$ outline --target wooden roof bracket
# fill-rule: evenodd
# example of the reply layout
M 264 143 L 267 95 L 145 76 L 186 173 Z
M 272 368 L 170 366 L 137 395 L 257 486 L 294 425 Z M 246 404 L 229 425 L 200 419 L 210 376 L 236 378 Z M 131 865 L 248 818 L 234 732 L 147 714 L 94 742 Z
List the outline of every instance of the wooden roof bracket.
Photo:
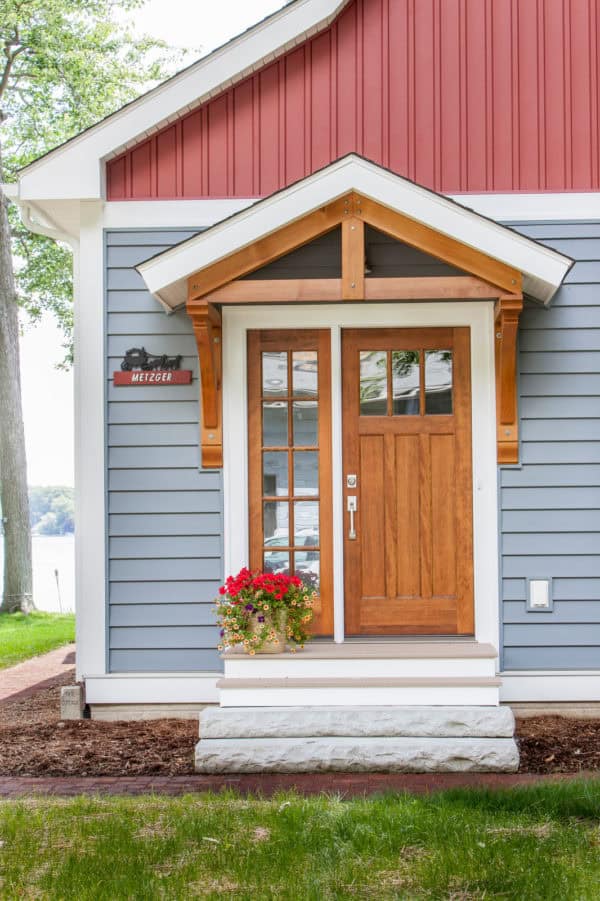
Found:
M 206 301 L 188 300 L 187 311 L 192 321 L 197 345 L 200 369 L 201 417 L 200 435 L 202 468 L 221 468 L 223 464 L 222 393 L 222 336 L 221 313 L 213 304 Z
M 519 294 L 501 295 L 495 306 L 495 349 L 496 395 L 497 449 L 498 464 L 514 464 L 519 462 L 518 408 L 517 383 L 517 344 L 519 317 L 523 306 L 523 296 Z

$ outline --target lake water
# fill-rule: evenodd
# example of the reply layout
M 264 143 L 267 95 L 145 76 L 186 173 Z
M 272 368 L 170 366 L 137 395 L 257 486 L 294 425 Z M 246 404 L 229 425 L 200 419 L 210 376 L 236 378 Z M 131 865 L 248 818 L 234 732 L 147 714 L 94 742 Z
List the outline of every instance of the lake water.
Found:
M 37 609 L 49 612 L 70 612 L 74 610 L 75 602 L 74 559 L 74 536 L 72 534 L 63 536 L 32 536 L 34 600 Z M 3 540 L 0 536 L 0 586 L 2 585 L 3 563 Z M 58 585 L 55 571 L 58 571 Z

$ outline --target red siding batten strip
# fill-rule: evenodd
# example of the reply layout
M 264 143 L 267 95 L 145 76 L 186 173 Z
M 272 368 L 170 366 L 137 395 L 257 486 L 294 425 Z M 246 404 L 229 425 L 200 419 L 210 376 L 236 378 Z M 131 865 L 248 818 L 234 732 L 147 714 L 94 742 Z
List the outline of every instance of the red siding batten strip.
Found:
M 352 0 L 329 27 L 191 112 L 185 114 L 107 163 L 106 183 L 108 200 L 263 196 L 289 184 L 352 151 L 432 188 L 446 192 L 599 190 L 600 182 L 599 0 Z

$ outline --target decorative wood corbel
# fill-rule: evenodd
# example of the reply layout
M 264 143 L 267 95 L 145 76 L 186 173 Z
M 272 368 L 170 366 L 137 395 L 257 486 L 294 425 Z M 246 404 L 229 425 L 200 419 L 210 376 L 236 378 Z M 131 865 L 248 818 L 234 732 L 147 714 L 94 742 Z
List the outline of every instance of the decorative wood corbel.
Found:
M 222 411 L 222 349 L 221 314 L 213 304 L 205 301 L 188 301 L 187 311 L 192 321 L 199 355 L 201 391 L 201 460 L 203 468 L 221 468 L 223 464 Z
M 517 341 L 519 317 L 523 306 L 523 299 L 521 294 L 501 296 L 496 304 L 495 311 L 495 346 L 496 392 L 497 446 L 498 464 L 518 463 L 518 409 L 517 386 Z

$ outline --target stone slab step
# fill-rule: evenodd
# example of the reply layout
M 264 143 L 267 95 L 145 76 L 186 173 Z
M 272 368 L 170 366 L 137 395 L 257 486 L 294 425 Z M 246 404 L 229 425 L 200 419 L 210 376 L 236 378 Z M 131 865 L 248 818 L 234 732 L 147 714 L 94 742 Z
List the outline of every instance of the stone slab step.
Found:
M 203 773 L 284 773 L 323 772 L 401 772 L 414 773 L 478 772 L 516 772 L 520 758 L 515 742 L 510 738 L 439 738 L 323 737 L 319 738 L 297 738 L 201 739 L 196 746 L 196 771 Z

